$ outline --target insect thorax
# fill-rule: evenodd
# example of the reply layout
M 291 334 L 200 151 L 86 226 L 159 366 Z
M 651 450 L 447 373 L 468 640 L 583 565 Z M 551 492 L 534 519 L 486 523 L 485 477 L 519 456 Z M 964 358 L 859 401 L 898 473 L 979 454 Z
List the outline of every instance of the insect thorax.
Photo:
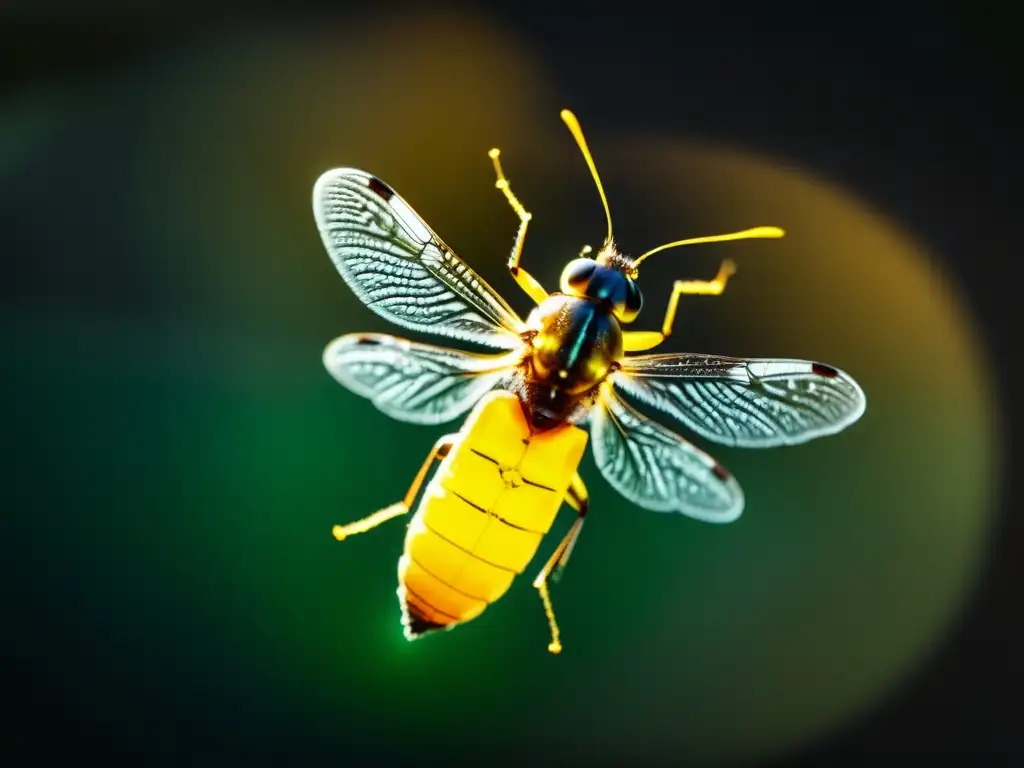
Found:
M 623 353 L 622 333 L 618 322 L 606 304 L 591 299 L 553 294 L 532 312 L 527 322 L 528 332 L 532 334 L 529 353 L 524 361 L 520 396 L 533 427 L 543 429 L 573 419 L 582 405 L 592 400 L 597 387 L 616 366 Z

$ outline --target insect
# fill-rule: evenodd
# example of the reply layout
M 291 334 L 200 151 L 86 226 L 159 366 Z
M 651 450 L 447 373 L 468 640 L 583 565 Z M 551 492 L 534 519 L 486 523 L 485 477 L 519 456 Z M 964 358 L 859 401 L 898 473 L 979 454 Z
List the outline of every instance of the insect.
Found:
M 394 419 L 425 425 L 443 424 L 470 411 L 460 431 L 439 438 L 401 500 L 363 519 L 332 529 L 338 541 L 410 512 L 435 461 L 439 461 L 410 522 L 398 568 L 398 593 L 405 636 L 410 640 L 470 621 L 501 597 L 534 556 L 564 500 L 578 513 L 573 525 L 534 579 L 551 631 L 550 652 L 563 650 L 548 587 L 561 578 L 588 514 L 588 492 L 577 470 L 590 436 L 595 461 L 605 480 L 628 500 L 651 511 L 679 513 L 705 522 L 728 523 L 739 517 L 745 505 L 741 487 L 720 462 L 636 408 L 640 404 L 711 441 L 733 446 L 766 447 L 797 444 L 842 430 L 860 418 L 867 404 L 860 386 L 845 372 L 825 364 L 793 359 L 746 359 L 691 353 L 630 355 L 655 348 L 671 334 L 681 295 L 721 295 L 736 265 L 725 259 L 711 281 L 675 281 L 660 331 L 624 329 L 638 318 L 643 302 L 637 280 L 641 263 L 655 253 L 681 245 L 782 236 L 780 228 L 760 227 L 736 233 L 674 241 L 630 259 L 615 248 L 609 202 L 576 116 L 564 109 L 561 114 L 586 162 L 604 208 L 608 232 L 596 255 L 588 245 L 561 272 L 559 291 L 549 293 L 520 263 L 531 215 L 512 192 L 495 148 L 489 152 L 499 189 L 520 220 L 507 270 L 536 306 L 525 321 L 433 232 L 405 201 L 376 176 L 351 168 L 331 169 L 318 179 L 313 190 L 314 215 L 326 249 L 345 282 L 369 308 L 400 327 L 492 348 L 490 353 L 461 351 L 380 334 L 356 333 L 338 337 L 324 349 L 324 365 L 337 381 Z

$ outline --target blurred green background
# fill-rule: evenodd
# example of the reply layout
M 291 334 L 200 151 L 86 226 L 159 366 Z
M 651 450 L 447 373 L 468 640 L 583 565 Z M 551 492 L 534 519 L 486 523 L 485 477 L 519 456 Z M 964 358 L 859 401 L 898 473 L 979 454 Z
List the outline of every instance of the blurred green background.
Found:
M 338 764 L 410 763 L 431 754 L 478 764 L 496 758 L 718 762 L 784 755 L 873 710 L 931 658 L 964 609 L 984 560 L 995 491 L 996 403 L 978 333 L 933 253 L 872 205 L 786 161 L 676 135 L 588 130 L 601 117 L 578 111 L 603 177 L 621 246 L 634 254 L 668 240 L 770 224 L 786 227 L 788 238 L 666 252 L 644 265 L 645 326 L 657 327 L 672 279 L 708 278 L 727 254 L 740 268 L 723 297 L 685 299 L 670 350 L 816 359 L 850 371 L 868 394 L 867 415 L 846 433 L 799 447 L 760 452 L 703 445 L 733 471 L 747 492 L 747 511 L 736 525 L 717 527 L 633 508 L 608 488 L 587 456 L 582 471 L 592 494 L 592 515 L 565 578 L 553 593 L 566 651 L 551 657 L 541 604 L 526 578 L 478 621 L 411 645 L 402 638 L 394 578 L 405 528 L 398 521 L 339 545 L 329 530 L 398 499 L 440 431 L 395 423 L 337 385 L 321 366 L 320 351 L 337 334 L 395 330 L 360 305 L 334 270 L 318 238 L 310 206 L 311 185 L 326 168 L 352 164 L 380 175 L 525 316 L 529 307 L 503 268 L 517 220 L 494 188 L 486 150 L 499 145 L 513 188 L 534 215 L 523 261 L 548 288 L 584 242 L 597 245 L 604 232 L 599 200 L 557 111 L 566 104 L 529 50 L 488 22 L 471 16 L 403 15 L 385 24 L 249 27 L 209 35 L 110 79 L 20 93 L 0 108 L 0 204 L 21 229 L 7 241 L 34 253 L 37 271 L 1 309 L 9 435 L 15 435 L 5 507 L 12 659 L 33 669 L 35 692 L 22 707 L 60 706 L 81 715 L 79 739 L 179 759 L 222 749 L 288 761 L 335 754 Z M 538 568 L 572 521 L 566 512 L 538 555 Z

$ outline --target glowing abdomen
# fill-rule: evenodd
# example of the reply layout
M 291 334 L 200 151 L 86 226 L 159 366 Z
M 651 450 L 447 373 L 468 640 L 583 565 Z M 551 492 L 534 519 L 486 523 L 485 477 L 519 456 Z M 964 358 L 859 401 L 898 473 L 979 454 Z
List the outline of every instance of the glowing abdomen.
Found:
M 431 630 L 448 627 L 472 619 L 506 592 L 514 577 L 526 568 L 553 522 L 585 450 L 588 433 L 570 424 L 532 435 L 517 396 L 504 391 L 488 394 L 470 414 L 457 442 L 430 481 L 407 532 L 405 552 L 399 562 L 399 593 L 407 635 L 411 639 Z

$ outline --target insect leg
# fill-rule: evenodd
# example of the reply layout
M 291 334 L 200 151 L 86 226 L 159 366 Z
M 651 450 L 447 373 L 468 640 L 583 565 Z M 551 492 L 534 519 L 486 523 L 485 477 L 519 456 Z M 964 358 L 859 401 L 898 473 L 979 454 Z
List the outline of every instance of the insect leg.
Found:
M 532 217 L 531 213 L 527 211 L 512 192 L 508 181 L 505 177 L 498 158 L 501 151 L 495 148 L 489 152 L 496 174 L 495 186 L 502 191 L 506 199 L 519 218 L 520 222 L 512 252 L 508 262 L 508 270 L 517 283 L 535 303 L 539 304 L 547 298 L 548 293 L 535 278 L 519 266 L 528 224 Z
M 549 624 L 552 640 L 548 647 L 549 651 L 556 654 L 561 652 L 562 648 L 559 638 L 559 630 L 548 591 L 549 580 L 555 583 L 559 581 L 581 531 L 589 504 L 589 494 L 578 472 L 574 477 L 566 495 L 566 501 L 578 512 L 578 516 L 567 534 L 534 580 L 533 586 L 538 589 Z
M 729 259 L 722 261 L 716 277 L 709 281 L 676 281 L 669 300 L 661 331 L 623 331 L 623 349 L 628 352 L 637 352 L 652 349 L 664 341 L 671 333 L 677 310 L 680 295 L 720 295 L 724 290 L 728 280 L 736 271 L 735 263 Z
M 427 473 L 434 461 L 442 459 L 446 456 L 459 437 L 458 432 L 441 437 L 436 443 L 415 477 L 403 499 L 364 518 L 344 526 L 338 525 L 333 526 L 333 534 L 340 542 L 351 535 L 366 532 L 391 519 L 407 513 L 420 490 Z

